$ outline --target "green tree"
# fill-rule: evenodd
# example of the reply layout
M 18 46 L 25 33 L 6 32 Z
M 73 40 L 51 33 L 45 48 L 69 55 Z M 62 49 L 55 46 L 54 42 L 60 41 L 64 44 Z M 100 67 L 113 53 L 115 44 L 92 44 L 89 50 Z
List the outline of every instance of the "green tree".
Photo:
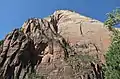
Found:
M 0 46 L 3 44 L 4 40 L 0 40 Z
M 111 32 L 112 31 L 114 30 L 113 26 L 115 26 L 119 24 L 120 22 L 120 8 L 116 8 L 118 9 L 111 11 L 113 12 L 107 13 L 108 18 L 105 22 L 105 24 L 108 28 Z
M 108 51 L 106 55 L 106 64 L 104 68 L 105 70 L 104 69 L 105 79 L 120 79 L 120 31 L 119 31 L 114 28 L 113 27 L 120 24 L 120 9 L 117 9 L 112 12 L 108 14 L 108 18 L 105 22 L 105 24 L 111 32 L 112 30 L 113 32 L 112 41 L 111 46 L 110 46 Z

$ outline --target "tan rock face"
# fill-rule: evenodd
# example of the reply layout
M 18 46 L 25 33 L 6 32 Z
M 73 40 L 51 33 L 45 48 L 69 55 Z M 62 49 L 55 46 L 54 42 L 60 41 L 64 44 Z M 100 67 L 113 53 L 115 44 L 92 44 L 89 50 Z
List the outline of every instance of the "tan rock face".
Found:
M 110 43 L 110 32 L 105 28 L 103 23 L 101 22 L 88 17 L 83 16 L 77 13 L 65 10 L 58 10 L 60 11 L 56 11 L 53 15 L 58 17 L 55 18 L 60 18 L 58 21 L 57 25 L 58 27 L 58 33 L 59 33 L 69 41 L 73 43 L 76 43 L 80 41 L 81 40 L 87 40 L 89 39 L 94 42 L 99 43 L 98 45 L 101 45 L 99 46 L 103 49 L 101 50 L 106 50 L 106 47 L 107 49 Z M 58 16 L 59 14 L 59 17 Z
M 58 33 L 63 36 L 66 40 L 73 44 L 74 44 L 78 43 L 82 41 L 83 42 L 90 41 L 88 42 L 94 43 L 94 44 L 99 50 L 99 54 L 101 54 L 105 53 L 108 48 L 110 44 L 111 39 L 110 35 L 112 34 L 107 30 L 109 29 L 105 28 L 103 23 L 97 20 L 87 17 L 81 15 L 75 12 L 70 11 L 66 10 L 59 10 L 55 12 L 54 11 L 53 15 L 57 21 Z M 104 56 L 100 56 L 101 61 L 104 63 L 105 63 L 105 61 Z M 47 20 L 50 21 L 49 17 Z M 91 47 L 94 48 L 94 47 L 95 46 Z M 92 53 L 94 52 L 89 52 Z
M 105 60 L 104 55 L 107 50 L 107 49 L 110 44 L 110 37 L 111 33 L 104 27 L 103 23 L 102 23 L 98 21 L 81 15 L 75 12 L 66 10 L 59 10 L 55 12 L 51 15 L 52 16 L 43 19 L 33 18 L 28 19 L 23 25 L 21 29 L 15 29 L 14 31 L 7 35 L 2 46 L 0 54 L 0 72 L 0 78 L 9 79 L 17 78 L 18 79 L 23 79 L 25 78 L 30 79 L 27 77 L 29 77 L 28 73 L 35 71 L 36 71 L 36 73 L 41 75 L 42 78 L 49 79 L 102 79 L 103 75 L 102 70 L 100 65 L 101 63 L 105 63 Z

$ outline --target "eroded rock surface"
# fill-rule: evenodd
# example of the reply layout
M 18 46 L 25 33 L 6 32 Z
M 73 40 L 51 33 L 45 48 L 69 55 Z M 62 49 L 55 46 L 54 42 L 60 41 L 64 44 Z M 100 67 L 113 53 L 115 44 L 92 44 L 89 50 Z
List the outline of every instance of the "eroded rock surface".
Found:
M 81 15 L 72 11 L 64 10 L 59 10 L 49 17 L 43 19 L 33 18 L 28 19 L 23 25 L 20 29 L 15 29 L 7 35 L 6 36 L 3 43 L 1 48 L 0 49 L 0 78 L 3 79 L 55 79 L 103 79 L 103 75 L 101 65 L 105 63 L 105 61 L 104 54 L 110 44 L 110 34 L 111 34 L 103 25 L 103 23 Z M 31 73 L 35 73 L 40 76 L 37 78 L 33 76 L 29 76 L 33 74 Z

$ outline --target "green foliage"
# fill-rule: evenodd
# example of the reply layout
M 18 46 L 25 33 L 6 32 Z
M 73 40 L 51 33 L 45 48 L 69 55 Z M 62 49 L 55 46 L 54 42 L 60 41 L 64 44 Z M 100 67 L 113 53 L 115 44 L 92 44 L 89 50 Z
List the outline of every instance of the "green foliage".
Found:
M 114 26 L 120 23 L 120 9 L 117 9 L 111 13 L 110 12 L 107 20 L 105 23 L 105 25 L 106 25 L 111 28 L 112 28 L 113 34 L 111 46 L 110 46 L 108 51 L 106 55 L 106 64 L 104 68 L 105 79 L 120 79 L 120 31 L 114 29 L 113 31 L 113 26 Z
M 97 59 L 96 59 L 92 56 L 85 54 L 86 55 L 79 54 L 81 55 L 75 54 L 77 55 L 71 56 L 67 59 L 67 63 L 72 67 L 74 74 L 80 73 L 81 75 L 87 72 L 88 72 L 89 68 L 90 70 L 91 68 L 90 62 L 94 61 L 92 62 L 97 62 Z M 88 70 L 87 71 L 87 69 L 88 69 Z
M 112 27 L 120 23 L 120 8 L 115 9 L 117 10 L 113 10 L 113 12 L 107 14 L 108 18 L 105 22 L 106 27 L 107 26 L 110 31 L 114 31 L 114 29 Z
M 23 32 L 24 30 L 23 26 L 22 28 L 21 26 L 20 31 Z
M 0 40 L 0 46 L 3 44 L 4 40 Z

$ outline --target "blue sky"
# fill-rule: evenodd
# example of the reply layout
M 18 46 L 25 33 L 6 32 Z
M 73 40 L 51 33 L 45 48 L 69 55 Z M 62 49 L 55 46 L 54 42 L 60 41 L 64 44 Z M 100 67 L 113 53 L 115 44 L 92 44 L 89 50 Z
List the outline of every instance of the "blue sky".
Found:
M 47 16 L 51 14 L 56 10 L 61 9 L 68 9 L 73 10 L 80 13 L 80 14 L 91 17 L 92 18 L 97 19 L 103 22 L 106 18 L 106 13 L 110 12 L 117 7 L 120 7 L 120 0 L 0 0 L 0 39 L 3 39 L 8 32 L 13 31 L 11 30 L 17 27 L 21 27 L 21 26 L 24 22 L 26 20 L 31 17 L 35 17 L 42 18 Z

